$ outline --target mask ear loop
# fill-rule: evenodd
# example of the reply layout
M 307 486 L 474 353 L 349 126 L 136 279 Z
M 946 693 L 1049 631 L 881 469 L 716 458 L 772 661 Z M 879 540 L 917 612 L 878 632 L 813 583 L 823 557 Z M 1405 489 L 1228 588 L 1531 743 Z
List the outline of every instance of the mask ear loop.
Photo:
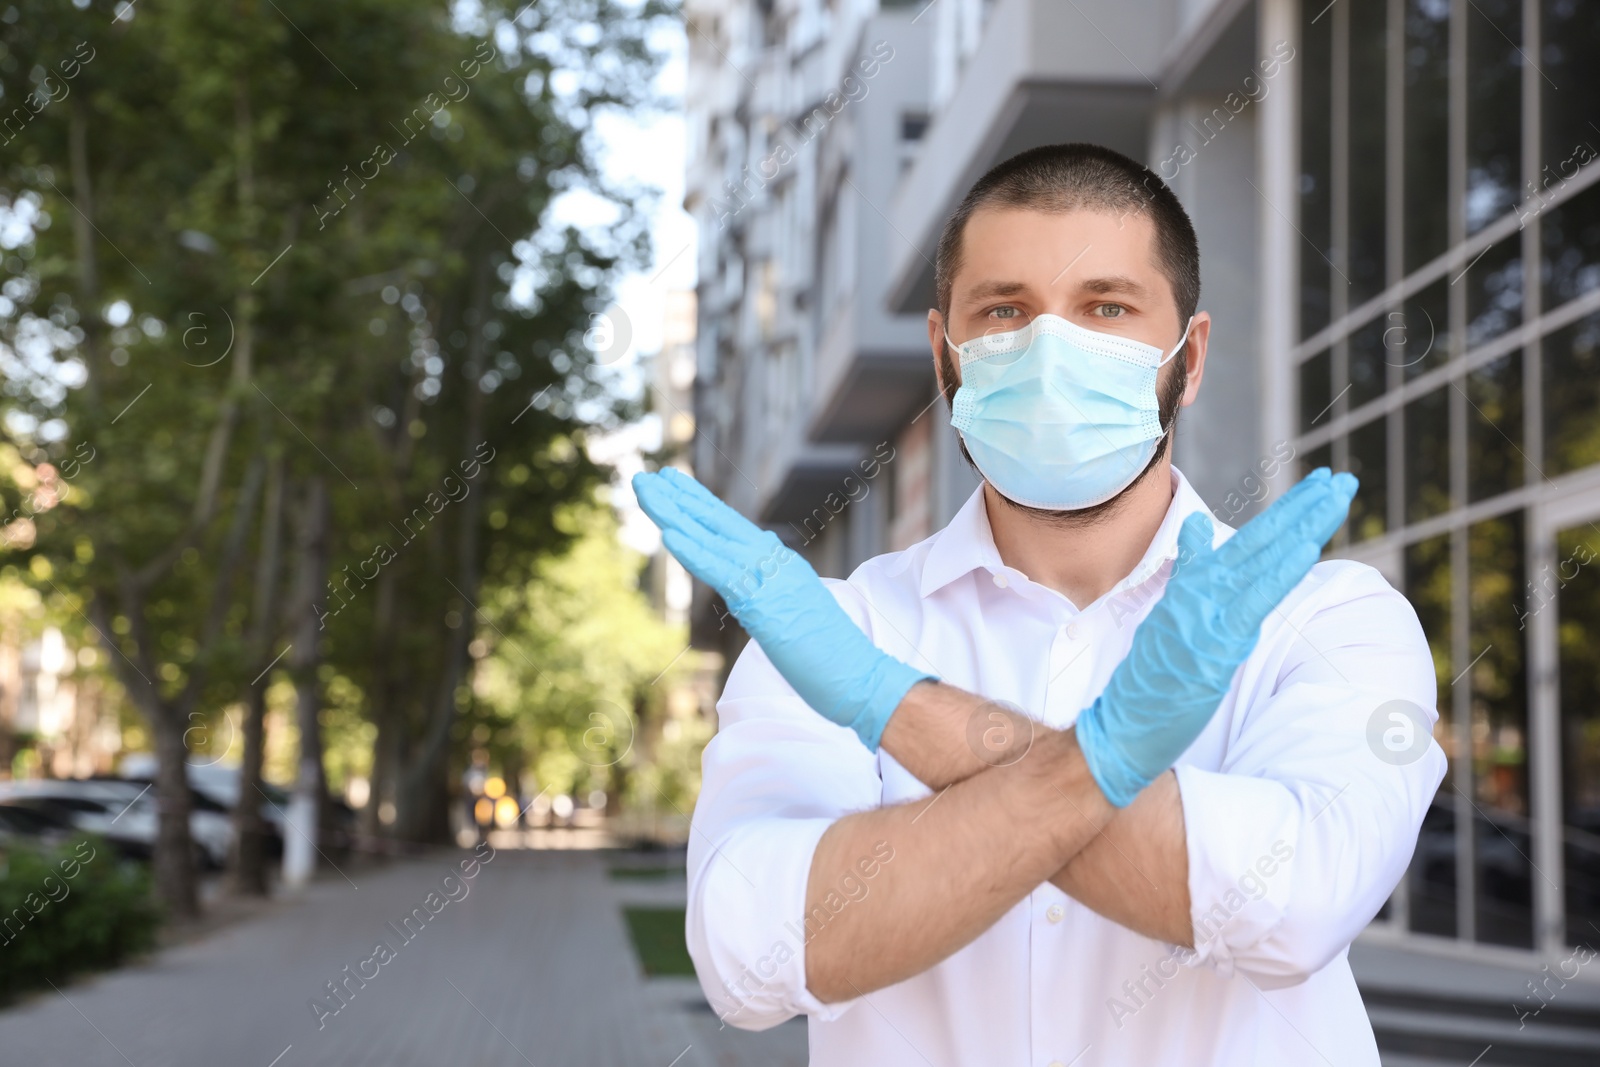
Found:
M 1183 334 L 1175 348 L 1158 362 L 1157 369 L 1163 367 L 1174 358 L 1186 343 L 1195 317 L 1191 315 L 1185 327 Z
M 1194 319 L 1192 314 L 1185 326 L 1183 335 L 1175 348 L 1156 365 L 1158 370 L 1172 360 L 1185 345 Z M 1167 436 L 1176 420 L 1176 411 L 1172 422 L 1162 429 L 1162 438 Z

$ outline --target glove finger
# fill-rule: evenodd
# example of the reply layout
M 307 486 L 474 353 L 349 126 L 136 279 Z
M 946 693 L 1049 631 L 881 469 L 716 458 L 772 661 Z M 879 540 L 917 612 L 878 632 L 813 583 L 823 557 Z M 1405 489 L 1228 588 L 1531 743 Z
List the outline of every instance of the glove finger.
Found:
M 695 479 L 673 467 L 664 467 L 659 475 L 676 492 L 679 505 L 687 512 L 695 516 L 702 524 L 735 542 L 754 546 L 764 531 L 728 505 Z
M 698 540 L 707 542 L 723 536 L 719 530 L 703 521 L 683 506 L 682 494 L 658 474 L 641 473 L 633 478 L 632 485 L 641 508 L 661 529 L 675 528 Z
M 1237 595 L 1230 599 L 1223 615 L 1222 624 L 1232 637 L 1239 639 L 1252 638 L 1258 634 L 1261 625 L 1308 573 L 1320 558 L 1321 545 L 1302 542 L 1287 550 L 1273 569 L 1244 584 Z
M 1317 468 L 1261 513 L 1244 525 L 1217 550 L 1220 563 L 1229 568 L 1240 567 L 1250 557 L 1276 541 L 1283 531 L 1299 520 L 1319 500 L 1326 496 L 1331 479 L 1329 468 Z
M 694 576 L 718 592 L 731 607 L 749 595 L 759 583 L 759 575 L 750 575 L 727 555 L 716 550 L 674 528 L 667 528 L 663 534 L 663 544 L 672 555 Z
M 1210 516 L 1201 510 L 1186 516 L 1178 535 L 1178 556 L 1172 572 L 1173 578 L 1211 553 L 1214 531 Z
M 1357 482 L 1353 475 L 1342 473 L 1331 482 L 1325 495 L 1272 545 L 1261 551 L 1251 563 L 1250 571 L 1256 574 L 1272 573 L 1289 552 L 1303 545 L 1313 545 L 1319 553 L 1346 519 Z
M 682 536 L 728 559 L 736 566 L 749 563 L 753 554 L 748 547 L 739 546 L 716 530 L 710 528 L 682 508 L 679 497 L 655 476 L 642 474 L 633 479 L 635 494 L 641 508 L 663 531 L 675 530 Z

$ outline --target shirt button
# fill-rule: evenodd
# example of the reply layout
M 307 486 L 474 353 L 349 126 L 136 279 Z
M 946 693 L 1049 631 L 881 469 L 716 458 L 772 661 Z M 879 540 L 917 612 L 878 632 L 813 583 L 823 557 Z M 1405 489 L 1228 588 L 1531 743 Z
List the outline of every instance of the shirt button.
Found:
M 1008 580 L 1005 574 L 997 572 L 993 576 L 993 581 L 994 585 L 1002 589 L 1008 587 Z
M 1053 904 L 1046 910 L 1046 916 L 1049 922 L 1053 924 L 1058 923 L 1064 918 L 1064 910 L 1062 906 L 1058 904 Z
M 1078 625 L 1074 622 L 1067 625 L 1065 629 L 1065 633 L 1069 640 L 1075 640 L 1078 636 L 1079 630 Z

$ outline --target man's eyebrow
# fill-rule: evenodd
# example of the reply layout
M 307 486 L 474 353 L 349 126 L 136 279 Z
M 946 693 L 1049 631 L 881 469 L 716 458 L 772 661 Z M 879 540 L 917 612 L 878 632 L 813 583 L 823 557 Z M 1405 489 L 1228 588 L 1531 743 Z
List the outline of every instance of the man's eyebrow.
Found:
M 987 280 L 978 283 L 963 294 L 964 299 L 975 302 L 999 296 L 1011 296 L 1028 291 L 1030 287 L 1023 281 Z
M 1150 289 L 1131 277 L 1123 275 L 1111 275 L 1087 278 L 1077 284 L 1081 290 L 1099 294 L 1114 294 L 1119 293 L 1137 296 L 1150 296 Z

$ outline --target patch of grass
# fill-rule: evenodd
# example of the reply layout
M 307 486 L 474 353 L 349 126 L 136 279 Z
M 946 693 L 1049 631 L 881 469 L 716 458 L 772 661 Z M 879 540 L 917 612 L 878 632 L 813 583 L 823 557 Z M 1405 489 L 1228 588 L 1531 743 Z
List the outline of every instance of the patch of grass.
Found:
M 630 867 L 610 868 L 609 873 L 610 879 L 629 881 L 660 881 L 685 877 L 686 869 L 681 866 L 655 866 L 651 867 Z
M 680 975 L 691 976 L 695 973 L 685 940 L 685 910 L 680 907 L 624 907 L 623 912 L 635 952 L 646 975 L 651 977 Z

